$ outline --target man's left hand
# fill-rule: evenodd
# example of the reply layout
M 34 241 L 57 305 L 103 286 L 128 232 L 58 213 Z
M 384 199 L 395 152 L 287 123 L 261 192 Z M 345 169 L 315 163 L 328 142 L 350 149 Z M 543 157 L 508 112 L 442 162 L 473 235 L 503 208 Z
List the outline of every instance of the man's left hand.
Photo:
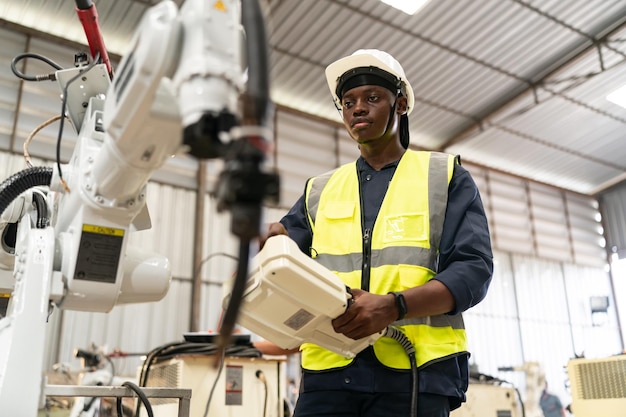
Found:
M 353 297 L 353 301 L 345 313 L 332 320 L 333 327 L 335 331 L 355 340 L 363 338 L 378 332 L 384 329 L 391 323 L 396 320 L 398 313 L 395 304 L 395 297 L 392 295 L 381 295 L 373 294 L 357 288 L 351 289 Z

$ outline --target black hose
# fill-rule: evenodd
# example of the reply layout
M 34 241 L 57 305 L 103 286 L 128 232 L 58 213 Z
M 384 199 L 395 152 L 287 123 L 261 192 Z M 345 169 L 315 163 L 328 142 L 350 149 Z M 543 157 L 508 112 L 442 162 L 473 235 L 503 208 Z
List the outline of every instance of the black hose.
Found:
M 31 167 L 16 173 L 2 182 L 0 185 L 0 215 L 4 212 L 9 205 L 21 194 L 31 188 L 38 186 L 49 186 L 52 178 L 53 169 L 49 167 Z
M 250 250 L 250 241 L 241 237 L 239 247 L 238 266 L 227 307 L 222 322 L 218 339 L 218 348 L 220 352 L 225 349 L 229 345 L 235 325 L 237 321 L 239 310 L 243 297 L 248 275 L 248 266 Z
M 152 408 L 147 396 L 140 387 L 129 381 L 126 381 L 121 385 L 128 388 L 135 392 L 135 393 L 139 398 L 138 405 L 143 404 L 144 407 L 147 413 L 148 417 L 154 417 L 153 409 Z M 118 412 L 120 411 L 121 407 L 118 407 Z M 139 414 L 136 415 L 139 416 Z
M 412 378 L 412 390 L 410 412 L 409 416 L 417 416 L 417 410 L 419 387 L 418 385 L 419 379 L 416 358 L 416 352 L 415 348 L 411 342 L 402 331 L 395 327 L 389 326 L 386 330 L 384 336 L 389 337 L 399 342 L 404 349 L 408 356 L 410 361 Z
M 242 24 L 246 34 L 245 38 L 246 44 L 246 54 L 248 66 L 248 71 L 247 94 L 249 98 L 246 103 L 253 106 L 247 110 L 245 104 L 243 112 L 244 124 L 248 124 L 245 119 L 253 120 L 250 124 L 265 125 L 270 105 L 269 71 L 267 45 L 264 20 L 258 0 L 244 0 L 242 6 Z

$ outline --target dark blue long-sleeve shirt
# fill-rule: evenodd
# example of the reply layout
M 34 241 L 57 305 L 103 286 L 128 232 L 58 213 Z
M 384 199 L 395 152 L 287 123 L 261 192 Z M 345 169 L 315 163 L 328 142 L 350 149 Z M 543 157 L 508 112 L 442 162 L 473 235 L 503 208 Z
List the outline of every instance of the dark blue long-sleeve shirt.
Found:
M 492 253 L 488 226 L 479 192 L 469 172 L 460 165 L 455 165 L 453 176 L 448 189 L 448 202 L 440 245 L 439 268 L 433 279 L 441 281 L 451 292 L 455 301 L 455 308 L 450 314 L 460 313 L 475 305 L 485 297 L 493 271 Z M 333 389 L 347 389 L 365 392 L 408 392 L 411 388 L 410 373 L 387 368 L 381 365 L 374 356 L 372 349 L 368 348 L 359 354 L 351 365 L 343 369 L 314 373 L 304 372 L 302 390 Z M 456 408 L 463 399 L 468 382 L 468 354 L 430 364 L 419 370 L 419 391 L 449 396 L 452 408 Z M 389 164 L 377 172 L 360 157 L 357 163 L 361 188 L 364 227 L 372 228 L 391 179 L 399 162 Z M 281 220 L 291 237 L 304 253 L 309 253 L 312 237 L 307 218 L 303 195 Z

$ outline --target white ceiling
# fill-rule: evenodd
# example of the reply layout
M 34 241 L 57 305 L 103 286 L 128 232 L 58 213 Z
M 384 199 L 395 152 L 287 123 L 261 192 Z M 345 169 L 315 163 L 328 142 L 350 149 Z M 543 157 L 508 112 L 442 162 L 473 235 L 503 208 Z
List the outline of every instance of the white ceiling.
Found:
M 376 48 L 388 51 L 402 63 L 416 94 L 416 108 L 410 119 L 412 147 L 459 153 L 465 161 L 587 195 L 595 195 L 626 178 L 626 110 L 606 100 L 606 95 L 626 83 L 626 0 L 432 0 L 416 15 L 408 16 L 376 0 L 261 0 L 267 11 L 267 24 L 272 74 L 272 98 L 278 105 L 336 122 L 340 121 L 325 84 L 324 69 L 327 64 L 360 48 Z M 82 28 L 74 14 L 74 0 L 0 0 L 0 24 L 24 31 L 33 30 L 85 44 Z M 95 0 L 106 45 L 111 54 L 122 54 L 145 9 L 158 1 L 140 0 Z

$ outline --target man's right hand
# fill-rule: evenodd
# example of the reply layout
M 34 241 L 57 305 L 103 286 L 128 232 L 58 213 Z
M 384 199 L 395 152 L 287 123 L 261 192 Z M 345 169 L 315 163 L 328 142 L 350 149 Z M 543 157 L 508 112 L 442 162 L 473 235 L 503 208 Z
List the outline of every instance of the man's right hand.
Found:
M 259 237 L 259 245 L 261 249 L 262 249 L 267 239 L 270 237 L 278 235 L 289 235 L 283 224 L 279 222 L 269 224 L 268 233 Z

